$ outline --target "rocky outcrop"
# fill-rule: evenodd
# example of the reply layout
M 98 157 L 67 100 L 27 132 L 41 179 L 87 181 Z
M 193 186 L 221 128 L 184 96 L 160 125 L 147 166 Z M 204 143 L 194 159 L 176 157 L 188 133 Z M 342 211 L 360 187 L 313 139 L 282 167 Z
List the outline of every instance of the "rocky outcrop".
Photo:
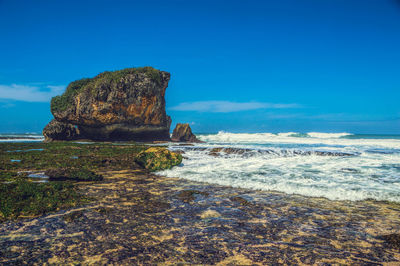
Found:
M 70 129 L 70 124 L 77 129 L 73 137 L 97 140 L 135 140 L 140 141 L 169 140 L 170 117 L 165 114 L 165 93 L 171 75 L 167 72 L 160 71 L 150 67 L 142 68 L 130 68 L 112 72 L 104 72 L 93 78 L 83 79 L 70 83 L 65 92 L 60 96 L 53 97 L 51 104 L 51 111 L 60 128 Z M 52 134 L 55 122 L 51 122 L 42 132 L 48 140 L 68 140 L 72 138 L 66 138 L 63 130 L 56 130 L 62 134 Z
M 188 123 L 184 124 L 178 123 L 173 131 L 173 133 L 171 139 L 172 141 L 179 142 L 193 142 L 202 143 L 203 141 L 198 140 L 196 136 L 192 133 L 191 129 Z
M 137 155 L 135 159 L 138 164 L 144 168 L 148 169 L 150 171 L 154 171 L 166 169 L 170 169 L 174 166 L 179 165 L 182 161 L 182 155 L 178 153 L 172 152 L 165 148 L 155 147 L 150 148 L 141 152 Z
M 83 138 L 83 136 L 78 128 L 78 126 L 75 126 L 71 124 L 60 122 L 54 119 L 48 124 L 47 124 L 43 131 L 43 135 L 44 135 L 46 141 L 57 140 L 74 140 L 78 139 Z

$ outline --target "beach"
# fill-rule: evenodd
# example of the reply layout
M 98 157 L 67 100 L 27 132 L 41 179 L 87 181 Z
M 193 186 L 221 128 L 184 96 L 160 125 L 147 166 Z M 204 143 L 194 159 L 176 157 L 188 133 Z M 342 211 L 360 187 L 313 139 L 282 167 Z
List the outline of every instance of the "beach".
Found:
M 332 200 L 322 197 L 312 197 L 296 194 L 228 186 L 163 176 L 161 172 L 152 173 L 133 165 L 125 155 L 132 152 L 138 144 L 108 143 L 51 143 L 31 142 L 27 143 L 3 144 L 2 159 L 9 159 L 10 153 L 4 150 L 4 145 L 15 150 L 32 150 L 18 155 L 22 162 L 12 162 L 17 165 L 29 159 L 35 162 L 33 172 L 40 172 L 39 160 L 53 153 L 56 163 L 63 159 L 56 154 L 78 155 L 80 160 L 67 158 L 69 162 L 91 165 L 95 171 L 104 177 L 103 181 L 73 183 L 79 193 L 90 201 L 76 206 L 53 211 L 40 216 L 6 221 L 0 224 L 1 264 L 16 264 L 28 261 L 33 264 L 180 264 L 232 265 L 299 264 L 353 264 L 364 265 L 397 264 L 400 258 L 400 251 L 395 238 L 400 229 L 400 205 L 393 201 L 379 201 L 371 199 L 357 200 Z M 169 144 L 172 150 L 185 149 L 184 158 L 195 146 Z M 186 156 L 181 165 L 165 171 L 184 168 L 190 158 Z M 126 158 L 117 162 L 107 161 L 112 158 Z M 91 154 L 89 159 L 85 154 Z

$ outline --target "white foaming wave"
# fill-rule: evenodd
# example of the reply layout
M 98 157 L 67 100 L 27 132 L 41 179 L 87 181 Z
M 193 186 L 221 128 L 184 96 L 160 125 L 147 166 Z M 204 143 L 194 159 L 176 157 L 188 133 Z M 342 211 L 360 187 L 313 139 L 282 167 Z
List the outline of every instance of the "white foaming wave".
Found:
M 352 135 L 348 133 L 307 133 L 313 135 L 316 137 L 296 137 L 292 132 L 279 134 L 265 133 L 232 133 L 220 131 L 218 134 L 199 135 L 199 139 L 210 144 L 219 143 L 232 145 L 261 144 L 294 144 L 317 145 L 350 146 L 363 147 L 363 149 L 378 148 L 400 149 L 400 139 L 357 139 L 341 138 L 344 136 Z M 319 138 L 317 136 L 324 136 Z M 332 136 L 334 137 L 327 137 Z
M 281 137 L 290 137 L 298 135 L 300 133 L 294 132 L 286 132 L 282 133 L 278 133 L 277 135 Z
M 211 183 L 228 186 L 271 191 L 278 191 L 290 194 L 297 194 L 315 197 L 325 197 L 332 200 L 363 200 L 369 198 L 400 202 L 400 171 L 394 167 L 381 167 L 385 165 L 399 165 L 400 155 L 377 155 L 365 154 L 361 156 L 345 157 L 336 157 L 311 155 L 306 157 L 302 156 L 283 157 L 266 155 L 262 154 L 249 157 L 243 157 L 238 155 L 215 157 L 207 155 L 207 151 L 186 151 L 188 159 L 184 159 L 182 166 L 156 173 L 170 177 L 178 177 L 195 181 Z
M 324 138 L 322 139 L 329 138 L 339 138 L 352 135 L 354 134 L 348 133 L 344 133 L 346 132 L 340 133 L 331 133 L 313 132 L 308 132 L 307 135 L 313 138 Z
M 217 134 L 201 135 L 199 135 L 199 137 L 202 141 L 218 143 L 263 143 L 268 142 L 268 141 L 277 137 L 277 135 L 270 133 L 233 133 L 221 131 L 220 130 Z
M 40 142 L 44 140 L 44 136 L 43 138 L 33 138 L 35 139 L 31 138 L 27 139 L 22 138 L 4 139 L 0 139 L 0 142 Z

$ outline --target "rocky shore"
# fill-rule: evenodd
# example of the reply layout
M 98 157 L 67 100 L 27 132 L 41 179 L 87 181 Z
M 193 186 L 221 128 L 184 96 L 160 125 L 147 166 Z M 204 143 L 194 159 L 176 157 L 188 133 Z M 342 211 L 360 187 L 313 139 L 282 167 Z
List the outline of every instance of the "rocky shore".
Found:
M 169 73 L 146 66 L 102 73 L 92 78 L 71 82 L 63 94 L 52 99 L 51 111 L 55 118 L 43 129 L 46 143 L 0 143 L 0 264 L 11 265 L 27 264 L 40 265 L 76 264 L 169 265 L 295 265 L 308 264 L 327 265 L 336 264 L 377 265 L 400 262 L 400 204 L 368 200 L 358 202 L 338 201 L 272 192 L 265 192 L 213 185 L 154 175 L 155 171 L 180 167 L 188 151 L 202 149 L 215 159 L 234 154 L 246 157 L 261 153 L 272 154 L 275 150 L 219 147 L 193 147 L 191 143 L 200 143 L 187 124 L 177 124 L 170 139 L 171 118 L 165 112 L 165 93 L 170 77 Z M 330 151 L 281 151 L 281 155 L 304 155 L 350 157 L 356 154 Z M 183 142 L 170 150 L 159 145 L 168 141 Z M 142 142 L 154 141 L 150 146 Z
M 149 147 L 128 143 L 123 144 L 99 143 L 84 144 L 70 143 L 39 143 L 35 144 L 1 144 L 1 177 L 8 173 L 15 173 L 23 169 L 38 172 L 55 165 L 66 165 L 70 167 L 87 167 L 102 176 L 103 180 L 71 183 L 77 193 L 88 201 L 33 217 L 21 217 L 16 220 L 3 221 L 0 225 L 0 264 L 152 264 L 260 265 L 271 264 L 317 264 L 321 265 L 342 264 L 372 265 L 395 264 L 400 260 L 399 232 L 400 228 L 400 205 L 388 202 L 364 201 L 358 202 L 338 201 L 272 192 L 255 191 L 207 184 L 156 176 L 135 162 L 133 155 L 148 150 Z

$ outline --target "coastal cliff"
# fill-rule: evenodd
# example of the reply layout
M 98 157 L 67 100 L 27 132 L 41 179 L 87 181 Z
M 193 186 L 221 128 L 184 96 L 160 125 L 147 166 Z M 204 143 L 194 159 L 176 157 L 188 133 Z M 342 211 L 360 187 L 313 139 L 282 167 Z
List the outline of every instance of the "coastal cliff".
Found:
M 51 103 L 51 111 L 55 119 L 44 128 L 43 133 L 47 141 L 58 140 L 86 139 L 97 140 L 133 140 L 140 141 L 169 140 L 169 132 L 171 121 L 165 110 L 165 93 L 171 75 L 167 72 L 157 70 L 151 67 L 129 68 L 112 72 L 104 72 L 92 78 L 87 78 L 71 82 L 63 94 L 52 98 Z

